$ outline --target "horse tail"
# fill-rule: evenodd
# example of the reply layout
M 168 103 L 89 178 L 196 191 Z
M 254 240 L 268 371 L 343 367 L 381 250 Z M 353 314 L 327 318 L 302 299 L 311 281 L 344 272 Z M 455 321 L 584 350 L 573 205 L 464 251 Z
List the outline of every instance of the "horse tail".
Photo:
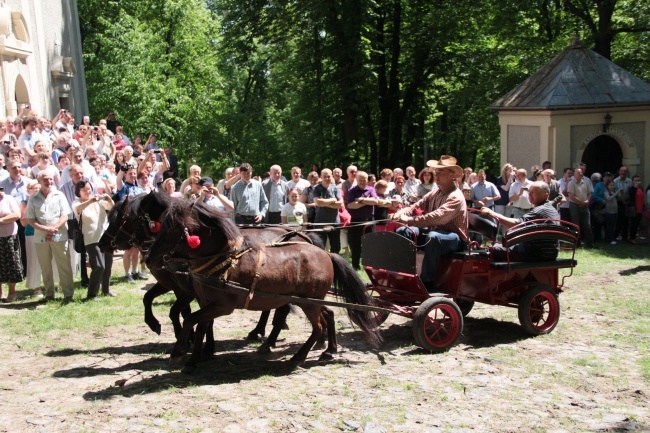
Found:
M 365 285 L 357 273 L 348 262 L 339 255 L 330 253 L 331 258 L 334 270 L 334 286 L 337 297 L 341 297 L 348 303 L 352 303 L 362 305 L 375 305 L 372 299 L 368 294 Z M 347 309 L 348 315 L 352 322 L 359 326 L 365 334 L 368 341 L 373 347 L 378 347 L 382 341 L 378 328 L 370 312 L 353 309 Z

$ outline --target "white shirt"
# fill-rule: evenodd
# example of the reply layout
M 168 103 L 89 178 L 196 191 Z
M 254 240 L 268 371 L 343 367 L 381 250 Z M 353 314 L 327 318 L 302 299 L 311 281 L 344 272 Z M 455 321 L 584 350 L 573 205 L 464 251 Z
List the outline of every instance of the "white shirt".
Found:
M 281 212 L 281 216 L 287 217 L 287 222 L 290 224 L 302 224 L 307 213 L 307 210 L 304 204 L 298 201 L 294 207 L 291 203 L 286 203 L 283 207 Z
M 97 183 L 96 179 L 97 177 L 95 169 L 90 164 L 86 159 L 81 164 L 84 170 L 84 178 L 88 180 L 95 185 Z M 71 179 L 69 172 L 71 165 L 68 165 L 62 172 L 60 178 L 59 184 L 62 185 L 72 180 Z
M 531 209 L 533 206 L 529 199 L 528 190 L 524 190 L 522 194 L 519 199 L 513 202 L 513 207 L 524 209 Z M 516 180 L 511 186 L 509 192 L 509 197 L 511 198 L 515 195 L 519 194 L 522 187 L 527 187 L 529 188 L 532 183 L 530 180 L 526 179 L 523 183 Z
M 3 217 L 15 212 L 19 212 L 20 209 L 15 199 L 10 195 L 4 193 L 4 197 L 0 201 L 0 217 Z M 0 237 L 6 237 L 11 236 L 17 234 L 18 227 L 15 221 L 11 223 L 0 224 Z
M 303 189 L 304 189 L 310 186 L 310 183 L 306 180 L 301 178 L 297 183 L 292 180 L 288 182 L 288 186 L 289 190 L 293 188 L 297 188 L 298 189 L 300 194 L 302 194 Z
M 203 200 L 203 203 L 207 205 L 215 208 L 219 210 L 224 212 L 228 212 L 228 211 L 224 206 L 220 199 L 215 196 L 216 195 L 213 195 L 209 196 L 205 196 Z
M 416 197 L 418 192 L 418 186 L 420 183 L 419 179 L 415 178 L 413 180 L 409 179 L 406 180 L 403 189 L 407 194 L 410 197 Z
M 107 213 L 112 207 L 108 201 L 100 200 L 90 204 L 82 212 L 82 221 L 81 228 L 84 239 L 84 245 L 88 245 L 98 243 L 104 232 L 108 226 L 108 222 Z M 82 204 L 78 199 L 71 204 L 74 211 L 75 218 L 79 219 L 78 207 Z

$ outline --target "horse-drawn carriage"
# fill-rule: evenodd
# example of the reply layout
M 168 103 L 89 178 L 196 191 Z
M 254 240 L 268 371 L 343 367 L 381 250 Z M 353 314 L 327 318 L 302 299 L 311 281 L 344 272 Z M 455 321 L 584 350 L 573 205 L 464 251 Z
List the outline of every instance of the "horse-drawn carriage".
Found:
M 100 243 L 107 248 L 129 248 L 135 244 L 148 253 L 147 262 L 161 287 L 145 297 L 146 321 L 153 330 L 160 332 L 159 324 L 150 311 L 153 297 L 172 289 L 177 294 L 179 306 L 169 315 L 175 323 L 177 342 L 171 356 L 180 356 L 188 350 L 193 328 L 197 324 L 192 356 L 187 366 L 191 372 L 199 359 L 204 334 L 212 329 L 212 319 L 232 313 L 237 308 L 265 310 L 284 307 L 290 302 L 299 305 L 308 317 L 313 327 L 311 336 L 291 360 L 302 363 L 315 342 L 327 330 L 328 346 L 323 356 L 331 356 L 336 350 L 333 312 L 326 306 L 338 306 L 346 309 L 350 318 L 361 328 L 371 343 L 378 344 L 377 326 L 391 313 L 413 318 L 415 341 L 422 348 L 434 352 L 444 351 L 455 343 L 463 328 L 463 314 L 467 314 L 475 302 L 518 307 L 521 325 L 532 334 L 548 333 L 557 325 L 560 312 L 557 296 L 562 290 L 564 278 L 559 282 L 558 269 L 576 266 L 574 258 L 535 263 L 496 262 L 491 260 L 489 250 L 474 243 L 465 251 L 441 257 L 436 293 L 428 293 L 418 276 L 423 256 L 412 241 L 392 232 L 379 232 L 365 235 L 362 241 L 364 267 L 372 283 L 365 287 L 356 272 L 339 255 L 326 253 L 301 233 L 296 240 L 289 239 L 295 232 L 279 227 L 271 227 L 261 230 L 239 230 L 226 215 L 202 205 L 173 201 L 161 194 L 154 193 L 117 204 L 109 219 L 111 223 Z M 533 221 L 510 228 L 502 243 L 507 247 L 523 242 L 553 239 L 569 244 L 574 254 L 579 232 L 572 224 Z M 181 332 L 178 314 L 196 296 L 202 308 L 186 317 Z M 274 331 L 262 347 L 266 348 L 281 329 L 284 317 L 274 323 Z M 496 235 L 496 224 L 487 224 L 488 230 L 480 231 L 493 240 Z M 476 228 L 483 220 L 476 214 L 470 214 L 470 228 Z M 346 302 L 323 300 L 328 291 Z M 209 340 L 204 347 L 205 354 L 210 355 L 215 348 Z
M 437 266 L 438 272 L 434 293 L 429 293 L 418 276 L 422 262 L 423 254 L 413 241 L 393 232 L 377 232 L 365 234 L 362 240 L 363 262 L 365 270 L 371 282 L 368 287 L 378 306 L 386 307 L 391 313 L 413 319 L 413 332 L 416 343 L 425 350 L 436 352 L 445 351 L 456 342 L 463 329 L 464 317 L 469 313 L 475 302 L 518 308 L 519 321 L 524 329 L 532 335 L 544 334 L 552 331 L 558 323 L 560 312 L 558 296 L 562 291 L 565 278 L 571 275 L 576 262 L 574 258 L 579 236 L 576 225 L 560 221 L 535 220 L 517 225 L 508 230 L 503 239 L 503 247 L 509 247 L 525 242 L 556 240 L 565 246 L 572 253 L 570 258 L 559 258 L 553 261 L 527 262 L 511 262 L 508 254 L 506 261 L 493 261 L 488 248 L 471 241 L 467 250 L 443 256 Z M 492 241 L 496 239 L 497 227 L 476 213 L 470 212 L 470 231 L 477 230 Z M 375 315 L 378 325 L 386 320 L 389 313 L 379 312 Z M 570 269 L 569 273 L 560 279 L 558 275 L 560 269 Z

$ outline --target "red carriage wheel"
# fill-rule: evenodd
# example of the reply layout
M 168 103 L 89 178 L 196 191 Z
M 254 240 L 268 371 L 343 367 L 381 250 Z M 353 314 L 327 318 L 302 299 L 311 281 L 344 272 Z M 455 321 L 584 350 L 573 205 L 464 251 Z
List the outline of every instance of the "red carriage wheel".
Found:
M 557 295 L 548 286 L 542 286 L 527 290 L 521 297 L 519 302 L 518 313 L 520 323 L 525 330 L 532 335 L 537 335 L 550 333 L 556 326 L 559 320 L 560 314 L 560 305 Z
M 414 315 L 413 328 L 414 337 L 417 345 L 428 351 L 437 353 L 445 351 L 455 343 L 462 332 L 463 326 L 463 315 L 456 303 L 450 299 L 439 297 L 433 297 L 428 299 L 419 306 Z

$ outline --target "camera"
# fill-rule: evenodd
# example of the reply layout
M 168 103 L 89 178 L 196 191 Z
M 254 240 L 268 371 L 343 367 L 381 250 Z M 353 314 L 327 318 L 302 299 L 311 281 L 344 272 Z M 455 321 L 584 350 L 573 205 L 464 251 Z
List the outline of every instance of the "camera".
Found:
M 0 186 L 0 192 L 4 192 L 4 187 Z
M 160 154 L 162 151 L 159 149 L 154 149 L 153 152 L 155 154 Z
M 134 166 L 130 164 L 122 164 L 120 167 L 121 171 L 128 172 L 126 171 L 130 171 L 129 170 L 134 168 Z
M 98 131 L 100 129 L 96 126 L 92 129 L 94 129 L 94 131 Z
M 3 143 L 6 145 L 10 145 L 11 143 L 11 141 L 4 141 Z

